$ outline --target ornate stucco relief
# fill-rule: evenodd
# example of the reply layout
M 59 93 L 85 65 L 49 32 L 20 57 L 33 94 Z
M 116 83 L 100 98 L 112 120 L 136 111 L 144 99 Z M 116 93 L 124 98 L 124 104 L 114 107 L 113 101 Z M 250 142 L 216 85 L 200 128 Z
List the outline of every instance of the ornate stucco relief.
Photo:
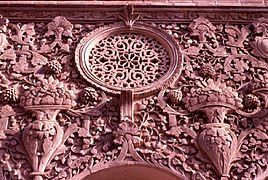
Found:
M 95 13 L 87 14 L 91 18 L 96 17 L 94 22 L 77 23 L 54 12 L 45 18 L 54 15 L 50 21 L 37 19 L 37 13 L 30 22 L 14 21 L 20 12 L 12 13 L 3 11 L 3 15 L 10 16 L 13 21 L 0 16 L 0 82 L 1 98 L 0 115 L 0 135 L 1 139 L 0 158 L 0 179 L 78 179 L 107 167 L 117 166 L 121 164 L 142 164 L 167 170 L 181 179 L 222 179 L 265 179 L 268 173 L 267 154 L 268 148 L 267 124 L 268 40 L 268 25 L 267 16 L 254 18 L 256 14 L 232 12 L 218 13 L 208 13 L 198 14 L 193 11 L 189 20 L 189 12 L 183 12 L 183 16 L 173 13 L 134 12 L 131 5 L 120 12 Z M 70 19 L 80 16 L 87 17 L 78 13 Z M 185 18 L 187 22 L 176 22 Z M 238 19 L 244 16 L 244 21 Z

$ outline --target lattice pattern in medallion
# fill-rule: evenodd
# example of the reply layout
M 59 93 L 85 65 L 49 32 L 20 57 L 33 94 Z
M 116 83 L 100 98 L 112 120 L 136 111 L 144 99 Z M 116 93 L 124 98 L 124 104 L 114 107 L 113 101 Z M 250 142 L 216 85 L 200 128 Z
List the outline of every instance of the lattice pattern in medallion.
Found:
M 147 37 L 143 35 L 131 33 L 126 33 L 122 34 L 119 34 L 104 38 L 97 44 L 91 50 L 89 57 L 90 70 L 94 76 L 104 82 L 114 86 L 126 88 L 134 88 L 146 86 L 156 81 L 162 77 L 168 70 L 170 63 L 170 59 L 168 53 L 160 42 L 150 37 Z
M 135 25 L 129 28 L 123 24 L 112 24 L 98 28 L 88 34 L 81 40 L 76 49 L 76 64 L 79 71 L 83 78 L 91 84 L 111 93 L 119 94 L 123 90 L 133 90 L 136 97 L 143 95 L 148 95 L 152 94 L 163 87 L 169 84 L 179 77 L 182 64 L 182 59 L 177 42 L 166 32 L 154 26 L 137 22 Z

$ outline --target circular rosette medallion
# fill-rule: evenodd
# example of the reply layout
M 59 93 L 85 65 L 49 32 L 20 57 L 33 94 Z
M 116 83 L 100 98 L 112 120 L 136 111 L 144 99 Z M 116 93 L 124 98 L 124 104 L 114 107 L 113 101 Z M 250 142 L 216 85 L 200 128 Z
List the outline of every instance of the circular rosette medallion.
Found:
M 92 32 L 82 39 L 76 50 L 76 62 L 78 69 L 83 77 L 92 84 L 112 93 L 119 93 L 123 90 L 133 90 L 135 95 L 147 94 L 156 90 L 170 83 L 179 76 L 182 60 L 177 44 L 171 36 L 163 31 L 153 26 L 142 24 L 136 24 L 132 28 L 128 28 L 123 25 L 117 24 L 115 25 L 105 26 Z

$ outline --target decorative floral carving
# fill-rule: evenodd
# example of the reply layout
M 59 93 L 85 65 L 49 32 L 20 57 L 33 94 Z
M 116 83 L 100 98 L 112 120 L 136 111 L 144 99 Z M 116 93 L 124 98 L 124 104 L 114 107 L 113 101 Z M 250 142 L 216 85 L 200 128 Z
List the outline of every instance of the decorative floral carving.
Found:
M 227 179 L 231 167 L 231 163 L 233 160 L 234 155 L 236 154 L 237 144 L 237 138 L 235 134 L 230 130 L 227 124 L 223 124 L 212 123 L 205 125 L 203 125 L 204 129 L 201 133 L 198 138 L 198 144 L 199 144 L 201 148 L 210 159 L 211 161 L 222 178 L 220 179 Z
M 54 79 L 51 75 L 48 79 L 44 79 L 40 77 L 41 81 L 37 82 L 35 86 L 33 86 L 28 89 L 24 89 L 23 96 L 21 96 L 20 100 L 20 104 L 23 108 L 25 106 L 46 105 L 57 105 L 74 106 L 77 104 L 74 100 L 76 97 L 73 91 L 69 89 L 67 85 L 57 79 Z
M 237 167 L 236 160 L 241 158 L 238 154 L 242 143 L 247 135 L 249 130 L 255 132 L 254 125 L 259 121 L 257 120 L 252 124 L 250 117 L 264 117 L 267 111 L 263 109 L 267 98 L 265 85 L 266 63 L 258 60 L 250 55 L 250 48 L 247 43 L 252 36 L 249 26 L 222 26 L 220 25 L 214 26 L 205 19 L 201 17 L 190 24 L 190 33 L 185 29 L 185 34 L 181 35 L 183 50 L 185 57 L 184 67 L 180 78 L 172 89 L 177 89 L 181 91 L 183 98 L 182 103 L 175 104 L 169 101 L 168 95 L 168 91 L 160 93 L 159 100 L 161 106 L 172 118 L 172 125 L 176 116 L 195 112 L 194 114 L 202 112 L 206 115 L 203 122 L 209 123 L 204 125 L 198 130 L 200 133 L 197 139 L 200 149 L 209 159 L 221 179 L 229 179 L 241 177 L 251 178 L 256 176 L 247 174 L 240 176 L 233 172 L 233 167 Z M 210 129 L 214 132 L 215 136 L 219 136 L 217 132 L 220 128 L 224 138 L 228 136 L 229 141 L 223 138 L 223 144 L 211 143 L 216 140 L 206 133 Z M 228 120 L 232 115 L 238 121 L 243 117 L 244 119 L 236 125 Z M 180 39 L 177 35 L 173 34 L 176 26 L 172 25 L 170 29 L 175 38 Z M 248 72 L 258 72 L 260 75 L 255 76 Z M 261 167 L 261 172 L 265 172 L 265 167 Z M 213 49 L 213 43 L 217 49 Z M 235 81 L 240 84 L 234 84 Z M 225 56 L 229 53 L 229 57 Z M 227 125 L 229 122 L 231 126 Z
M 44 21 L 48 16 L 44 14 L 39 20 L 24 24 L 12 17 L 12 23 L 0 16 L 0 90 L 1 94 L 0 113 L 0 179 L 81 179 L 82 174 L 91 173 L 105 167 L 133 161 L 166 168 L 183 179 L 221 180 L 232 179 L 263 179 L 267 177 L 268 129 L 267 123 L 268 91 L 268 66 L 265 60 L 267 31 L 267 22 L 265 17 L 252 22 L 254 13 L 250 15 L 227 12 L 223 13 L 186 12 L 182 13 L 164 12 L 144 12 L 143 8 L 139 8 L 139 13 L 133 13 L 133 6 L 126 6 L 125 13 L 115 12 L 77 12 L 67 16 L 72 16 L 69 21 L 64 17 L 55 15 L 60 13 L 51 12 L 50 22 Z M 75 17 L 82 19 L 81 24 L 72 24 Z M 19 17 L 12 9 L 8 16 Z M 190 22 L 186 21 L 195 18 Z
M 255 38 L 255 42 L 253 48 L 254 48 L 253 53 L 260 57 L 267 58 L 268 56 L 268 37 L 268 22 L 266 18 L 261 18 L 259 19 L 253 23 L 256 29 L 256 33 L 257 33 L 260 35 Z
M 1 29 L 0 38 L 1 36 L 0 41 L 0 52 L 3 53 L 5 48 L 7 47 L 9 43 L 8 42 L 5 34 L 7 29 L 7 26 L 9 22 L 7 18 L 6 20 L 1 14 L 0 19 L 0 31 Z
M 44 43 L 41 49 L 44 52 L 49 52 L 54 49 L 56 50 L 58 49 L 64 52 L 70 52 L 69 47 L 72 42 L 72 37 L 73 39 L 72 33 L 73 25 L 68 21 L 67 21 L 65 17 L 59 16 L 55 18 L 54 17 L 53 21 L 48 24 L 48 30 L 46 34 L 44 35 L 48 38 L 52 36 L 53 36 L 53 40 L 52 42 L 46 41 L 50 39 L 44 39 Z
M 17 57 L 16 56 L 14 52 L 13 47 L 8 41 L 7 36 L 7 27 L 9 23 L 9 20 L 5 18 L 1 15 L 0 16 L 0 59 L 3 60 L 13 60 Z

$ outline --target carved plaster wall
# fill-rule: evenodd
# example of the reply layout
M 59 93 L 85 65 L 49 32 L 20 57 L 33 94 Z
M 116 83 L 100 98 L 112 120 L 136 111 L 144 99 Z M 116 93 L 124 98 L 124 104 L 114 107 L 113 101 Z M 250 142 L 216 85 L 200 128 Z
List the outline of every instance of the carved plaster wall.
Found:
M 84 11 L 67 9 L 59 11 L 52 9 L 47 10 L 0 9 L 0 55 L 0 176 L 1 180 L 19 179 L 23 180 L 62 179 L 80 179 L 103 169 L 129 165 L 145 166 L 163 170 L 172 174 L 178 179 L 201 180 L 234 180 L 265 179 L 268 175 L 268 63 L 268 15 L 266 11 L 255 12 L 247 10 L 242 11 L 204 11 L 192 9 L 175 10 L 171 8 L 138 8 L 135 12 L 132 5 L 118 8 L 112 7 L 91 9 Z

